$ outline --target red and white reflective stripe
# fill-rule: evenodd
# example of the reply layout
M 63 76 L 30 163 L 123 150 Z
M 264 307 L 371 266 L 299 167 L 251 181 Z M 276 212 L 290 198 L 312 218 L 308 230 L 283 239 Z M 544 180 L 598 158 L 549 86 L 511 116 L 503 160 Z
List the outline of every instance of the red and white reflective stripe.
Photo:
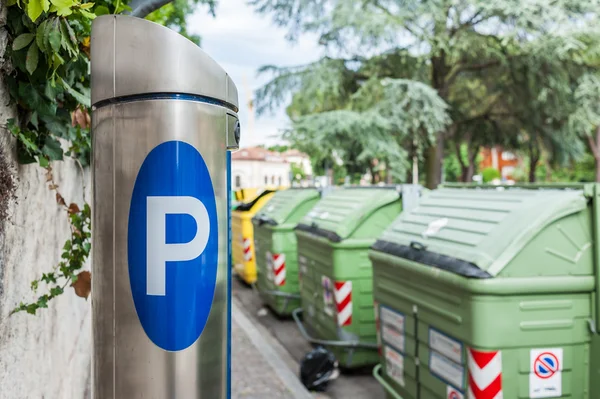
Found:
M 252 259 L 252 241 L 248 238 L 244 238 L 243 241 L 244 261 L 251 261 Z
M 468 348 L 468 369 L 469 399 L 503 399 L 502 386 L 502 364 L 501 351 L 480 351 Z
M 272 260 L 273 269 L 275 284 L 278 286 L 284 286 L 286 282 L 286 271 L 285 258 L 285 254 L 275 254 L 272 256 Z
M 338 324 L 340 326 L 349 326 L 352 322 L 352 281 L 336 281 L 334 285 L 334 294 L 336 303 Z

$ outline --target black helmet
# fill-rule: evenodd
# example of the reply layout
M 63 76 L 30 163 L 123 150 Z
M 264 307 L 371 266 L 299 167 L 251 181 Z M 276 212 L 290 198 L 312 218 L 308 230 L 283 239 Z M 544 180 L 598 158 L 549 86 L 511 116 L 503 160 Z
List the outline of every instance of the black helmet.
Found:
M 306 354 L 302 360 L 300 366 L 300 377 L 301 381 L 306 388 L 315 391 L 324 391 L 331 379 L 335 378 L 338 363 L 336 360 L 334 355 L 323 347 L 319 346 Z

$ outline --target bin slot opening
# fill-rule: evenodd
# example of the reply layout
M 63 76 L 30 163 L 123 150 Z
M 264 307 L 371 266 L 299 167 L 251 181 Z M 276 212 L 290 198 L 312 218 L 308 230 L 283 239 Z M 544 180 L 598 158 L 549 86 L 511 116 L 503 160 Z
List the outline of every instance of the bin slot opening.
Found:
M 237 206 L 236 211 L 250 211 L 259 200 L 266 195 L 270 193 L 275 192 L 274 190 L 264 190 L 258 197 L 251 201 L 246 203 L 243 203 Z
M 333 242 L 338 243 L 342 241 L 342 237 L 340 237 L 337 233 L 317 227 L 316 225 L 313 226 L 301 223 L 296 226 L 294 230 L 298 230 L 308 232 L 318 236 L 326 238 Z
M 481 269 L 474 264 L 470 262 L 429 251 L 424 247 L 420 246 L 416 248 L 412 246 L 407 246 L 386 241 L 381 240 L 377 240 L 372 249 L 378 251 L 416 262 L 444 270 L 470 278 L 484 279 L 493 277 L 492 275 Z

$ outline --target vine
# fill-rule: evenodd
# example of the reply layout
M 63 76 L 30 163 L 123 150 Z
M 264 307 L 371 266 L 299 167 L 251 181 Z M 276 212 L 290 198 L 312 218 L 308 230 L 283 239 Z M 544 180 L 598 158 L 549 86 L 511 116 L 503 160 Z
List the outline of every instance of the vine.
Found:
M 7 52 L 13 67 L 12 73 L 4 77 L 12 99 L 17 106 L 18 116 L 16 120 L 9 120 L 6 128 L 17 140 L 17 159 L 22 164 L 35 163 L 46 170 L 46 181 L 49 189 L 54 191 L 57 204 L 63 208 L 68 219 L 71 233 L 64 245 L 60 262 L 50 271 L 31 282 L 31 290 L 36 292 L 45 286 L 35 302 L 19 304 L 10 314 L 24 311 L 34 315 L 38 309 L 47 307 L 49 301 L 62 294 L 67 286 L 71 285 L 78 296 L 87 298 L 91 288 L 91 272 L 81 270 L 89 257 L 91 249 L 91 207 L 86 203 L 81 207 L 75 203 L 68 204 L 58 190 L 53 173 L 51 162 L 63 160 L 65 156 L 73 158 L 82 168 L 89 165 L 91 152 L 90 123 L 90 44 L 91 22 L 97 16 L 112 12 L 116 14 L 129 8 L 119 0 L 111 1 L 81 2 L 77 0 L 8 0 L 7 28 L 12 40 L 12 45 Z M 64 152 L 60 140 L 68 141 L 68 149 Z

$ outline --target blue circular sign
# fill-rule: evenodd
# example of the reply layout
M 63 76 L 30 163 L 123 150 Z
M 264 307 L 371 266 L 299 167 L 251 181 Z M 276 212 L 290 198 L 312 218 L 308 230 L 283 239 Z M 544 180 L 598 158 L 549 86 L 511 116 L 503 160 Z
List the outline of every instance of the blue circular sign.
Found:
M 200 153 L 191 145 L 181 141 L 169 141 L 156 146 L 146 157 L 137 175 L 130 205 L 128 227 L 128 265 L 131 291 L 139 320 L 151 341 L 166 351 L 180 351 L 192 345 L 200 336 L 206 324 L 211 309 L 215 291 L 218 262 L 218 227 L 215 195 L 209 171 Z

